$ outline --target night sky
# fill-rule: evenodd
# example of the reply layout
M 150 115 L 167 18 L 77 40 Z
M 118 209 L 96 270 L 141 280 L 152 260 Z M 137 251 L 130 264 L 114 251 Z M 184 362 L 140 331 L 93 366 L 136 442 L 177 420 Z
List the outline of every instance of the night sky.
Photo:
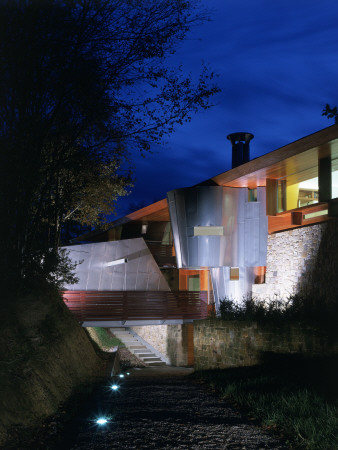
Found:
M 222 91 L 211 99 L 215 106 L 192 117 L 191 123 L 179 127 L 163 147 L 152 147 L 153 154 L 148 154 L 143 158 L 137 154 L 133 155 L 135 183 L 132 194 L 119 202 L 117 218 L 126 214 L 131 203 L 142 206 L 164 198 L 169 190 L 193 185 L 231 168 L 231 144 L 225 137 L 230 133 L 240 131 L 251 132 L 256 136 L 251 143 L 251 159 L 262 155 L 333 124 L 334 121 L 320 115 L 327 102 L 332 106 L 338 105 L 338 0 L 221 0 L 204 0 L 204 4 L 212 10 L 212 21 L 194 30 L 175 55 L 175 61 L 182 62 L 187 72 L 198 73 L 201 61 L 205 61 L 219 75 L 217 82 Z

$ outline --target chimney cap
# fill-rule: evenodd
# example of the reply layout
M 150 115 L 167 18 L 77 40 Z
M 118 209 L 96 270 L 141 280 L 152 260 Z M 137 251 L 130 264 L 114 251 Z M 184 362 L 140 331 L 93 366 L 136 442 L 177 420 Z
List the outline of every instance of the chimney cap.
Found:
M 249 143 L 252 138 L 253 140 L 254 136 L 254 135 L 250 133 L 246 132 L 235 132 L 237 133 L 232 133 L 227 136 L 227 139 L 231 141 L 232 144 L 234 144 L 237 142 L 245 141 L 243 142 L 248 143 Z

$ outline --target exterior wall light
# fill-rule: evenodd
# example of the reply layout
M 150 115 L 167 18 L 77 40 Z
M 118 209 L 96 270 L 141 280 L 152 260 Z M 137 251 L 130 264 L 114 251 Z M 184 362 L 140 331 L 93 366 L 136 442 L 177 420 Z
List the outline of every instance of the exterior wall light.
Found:
M 148 224 L 142 224 L 141 234 L 146 234 L 147 232 Z

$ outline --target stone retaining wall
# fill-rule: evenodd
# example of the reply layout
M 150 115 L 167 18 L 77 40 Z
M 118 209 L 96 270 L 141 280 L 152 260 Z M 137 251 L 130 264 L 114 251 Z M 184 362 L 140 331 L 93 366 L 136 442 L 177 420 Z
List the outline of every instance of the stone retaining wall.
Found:
M 329 338 L 322 332 L 314 328 L 293 325 L 276 327 L 269 325 L 260 325 L 256 323 L 214 320 L 199 320 L 194 322 L 194 347 L 195 369 L 220 369 L 232 367 L 249 366 L 261 363 L 264 352 L 284 353 L 300 353 L 312 356 L 330 354 L 338 354 L 338 344 L 337 339 Z
M 166 357 L 168 358 L 167 342 L 168 332 L 168 325 L 149 325 L 147 326 L 134 326 L 130 328 L 153 347 Z
M 298 293 L 325 298 L 330 301 L 337 296 L 338 288 L 338 220 L 331 221 L 319 224 L 307 226 L 269 235 L 268 239 L 266 280 L 265 284 L 253 285 L 252 293 L 254 297 L 261 300 L 277 298 L 286 299 L 291 295 Z

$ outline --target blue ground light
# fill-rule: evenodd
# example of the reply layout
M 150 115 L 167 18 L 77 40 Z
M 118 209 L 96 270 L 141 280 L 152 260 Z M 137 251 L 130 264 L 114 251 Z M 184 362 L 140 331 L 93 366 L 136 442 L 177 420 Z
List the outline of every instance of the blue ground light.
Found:
M 107 424 L 108 422 L 109 421 L 105 418 L 103 417 L 101 417 L 97 419 L 96 422 L 98 425 L 102 426 Z

